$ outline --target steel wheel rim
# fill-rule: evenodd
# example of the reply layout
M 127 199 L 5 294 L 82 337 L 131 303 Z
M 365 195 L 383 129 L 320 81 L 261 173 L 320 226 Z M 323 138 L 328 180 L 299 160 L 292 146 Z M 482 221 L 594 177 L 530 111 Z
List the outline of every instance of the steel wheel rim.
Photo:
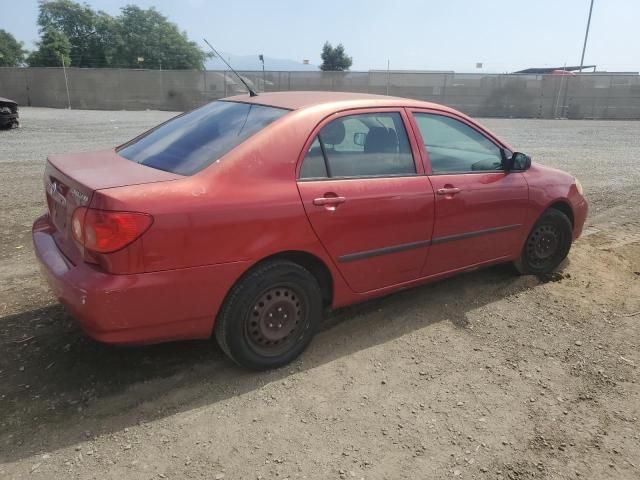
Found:
M 257 353 L 264 356 L 276 356 L 288 351 L 297 341 L 304 327 L 305 307 L 302 296 L 293 287 L 283 285 L 267 289 L 259 296 L 250 309 L 246 323 L 245 336 L 252 349 Z
M 530 235 L 526 245 L 528 258 L 533 266 L 539 268 L 544 266 L 552 260 L 557 252 L 561 244 L 561 236 L 558 228 L 553 225 L 539 225 Z

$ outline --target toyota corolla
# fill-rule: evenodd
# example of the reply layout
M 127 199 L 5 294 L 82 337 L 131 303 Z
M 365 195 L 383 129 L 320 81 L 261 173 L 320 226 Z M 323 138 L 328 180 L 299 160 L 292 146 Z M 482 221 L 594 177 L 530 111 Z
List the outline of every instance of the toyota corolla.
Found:
M 337 308 L 490 264 L 512 262 L 522 274 L 545 274 L 559 266 L 583 228 L 588 208 L 579 182 L 569 174 L 536 163 L 460 112 L 440 105 L 407 99 L 352 93 L 320 92 L 286 92 L 237 96 L 214 102 L 176 117 L 117 148 L 99 152 L 49 156 L 44 176 L 48 212 L 36 220 L 33 229 L 34 248 L 53 292 L 92 338 L 112 344 L 136 344 L 214 337 L 231 359 L 248 368 L 267 369 L 285 365 L 301 353 L 313 338 L 326 307 Z

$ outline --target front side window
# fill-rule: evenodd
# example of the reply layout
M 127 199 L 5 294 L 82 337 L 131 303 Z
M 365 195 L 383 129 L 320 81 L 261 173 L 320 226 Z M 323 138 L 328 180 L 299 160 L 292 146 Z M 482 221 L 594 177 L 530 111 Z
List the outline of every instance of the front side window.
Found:
M 414 113 L 416 122 L 426 147 L 433 173 L 446 173 L 484 171 L 498 171 L 503 169 L 501 152 L 499 147 L 479 132 L 460 121 L 445 115 Z
M 416 173 L 415 165 L 406 131 L 400 114 L 396 112 L 352 115 L 341 117 L 331 122 L 322 128 L 305 156 L 299 178 L 382 176 L 411 175 Z
M 288 112 L 284 109 L 254 104 L 224 101 L 216 101 L 177 117 L 127 144 L 118 150 L 119 155 L 132 161 L 158 169 L 184 175 L 190 175 L 203 169 L 220 158 L 232 149 Z

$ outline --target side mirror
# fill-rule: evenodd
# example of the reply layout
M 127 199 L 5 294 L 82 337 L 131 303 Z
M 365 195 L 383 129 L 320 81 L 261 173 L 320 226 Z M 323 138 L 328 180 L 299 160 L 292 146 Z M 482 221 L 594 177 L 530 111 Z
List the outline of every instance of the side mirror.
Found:
M 506 159 L 505 170 L 508 171 L 525 171 L 529 169 L 531 165 L 531 158 L 527 155 L 523 153 L 519 152 L 514 152 L 510 158 Z
M 354 133 L 353 136 L 353 140 L 354 144 L 360 146 L 364 146 L 366 139 L 367 134 L 365 133 L 359 132 L 361 133 Z

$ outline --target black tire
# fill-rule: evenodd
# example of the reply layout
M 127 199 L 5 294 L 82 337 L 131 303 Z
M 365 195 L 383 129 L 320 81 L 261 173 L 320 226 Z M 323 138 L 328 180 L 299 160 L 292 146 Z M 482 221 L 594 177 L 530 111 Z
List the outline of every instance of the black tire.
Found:
M 528 236 L 519 259 L 514 262 L 516 269 L 522 274 L 544 275 L 550 273 L 556 269 L 566 257 L 570 250 L 572 242 L 572 224 L 568 217 L 557 209 L 549 209 L 543 213 L 534 226 Z
M 247 368 L 257 370 L 266 370 L 280 367 L 291 362 L 305 350 L 315 334 L 322 318 L 322 294 L 316 278 L 307 270 L 298 264 L 284 260 L 274 260 L 260 264 L 246 274 L 230 291 L 219 313 L 215 327 L 216 340 L 228 357 L 238 364 Z

